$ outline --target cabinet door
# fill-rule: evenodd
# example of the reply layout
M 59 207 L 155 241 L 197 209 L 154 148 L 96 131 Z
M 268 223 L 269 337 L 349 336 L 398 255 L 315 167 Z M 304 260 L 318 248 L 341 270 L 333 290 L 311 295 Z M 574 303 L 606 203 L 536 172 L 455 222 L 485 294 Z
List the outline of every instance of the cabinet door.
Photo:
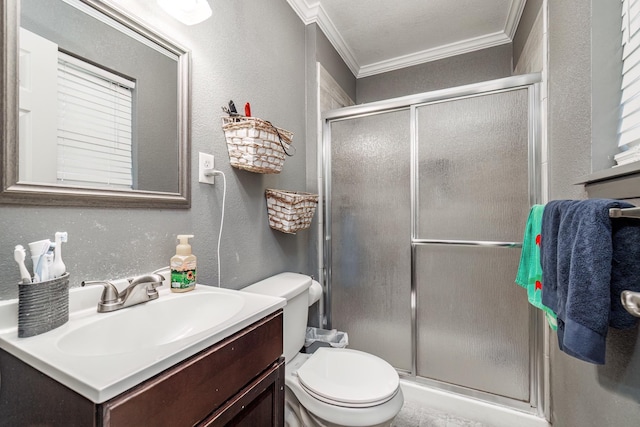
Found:
M 271 427 L 284 426 L 284 383 L 285 367 L 284 358 L 282 358 L 242 390 L 222 407 L 203 422 L 199 427 L 236 426 Z
M 95 405 L 87 399 L 5 351 L 0 349 L 0 427 L 35 426 L 58 427 L 95 427 Z

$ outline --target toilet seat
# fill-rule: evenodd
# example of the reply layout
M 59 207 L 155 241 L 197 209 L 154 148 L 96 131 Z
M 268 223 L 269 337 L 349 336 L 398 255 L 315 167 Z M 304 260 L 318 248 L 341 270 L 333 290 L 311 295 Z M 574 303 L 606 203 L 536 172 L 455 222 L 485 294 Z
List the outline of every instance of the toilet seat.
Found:
M 297 371 L 298 382 L 304 390 L 316 399 L 332 405 L 354 408 L 360 408 L 376 406 L 391 400 L 398 393 L 399 385 L 399 377 L 394 368 L 384 360 L 376 356 L 356 350 L 333 348 L 319 348 Z

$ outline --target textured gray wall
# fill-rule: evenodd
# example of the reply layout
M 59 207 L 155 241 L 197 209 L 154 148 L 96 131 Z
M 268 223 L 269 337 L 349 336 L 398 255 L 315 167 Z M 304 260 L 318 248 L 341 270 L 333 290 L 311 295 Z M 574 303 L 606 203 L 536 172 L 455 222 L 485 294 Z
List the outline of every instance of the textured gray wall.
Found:
M 592 69 L 600 65 L 591 62 L 592 19 L 598 19 L 602 13 L 597 11 L 603 1 L 565 0 L 561 1 L 548 1 L 549 29 L 549 110 L 548 114 L 549 130 L 549 180 L 551 199 L 574 198 L 585 198 L 582 186 L 572 185 L 578 178 L 589 173 L 591 166 L 591 142 L 593 130 L 595 152 L 599 143 L 595 140 L 596 130 L 592 128 L 592 102 L 596 103 L 595 92 L 592 100 L 592 85 L 598 83 L 595 79 L 615 79 L 615 76 L 605 76 Z M 640 352 L 637 348 L 640 337 L 637 328 L 629 331 L 610 330 L 607 342 L 606 366 L 596 366 L 580 361 L 561 352 L 558 348 L 555 334 L 551 334 L 551 396 L 552 423 L 556 427 L 630 427 L 640 425 Z M 598 109 L 593 108 L 594 127 L 597 119 Z
M 4 299 L 17 296 L 18 271 L 13 258 L 14 245 L 52 237 L 55 231 L 69 231 L 69 242 L 63 245 L 63 256 L 74 287 L 84 280 L 118 278 L 149 271 L 167 265 L 175 250 L 175 235 L 186 233 L 194 233 L 193 248 L 198 258 L 198 282 L 209 284 L 217 284 L 216 249 L 222 199 L 222 179 L 217 177 L 215 186 L 197 183 L 197 153 L 201 151 L 215 154 L 215 166 L 226 174 L 228 183 L 224 229 L 221 248 L 222 282 L 224 287 L 237 288 L 281 271 L 307 272 L 308 230 L 294 235 L 286 235 L 268 228 L 264 188 L 305 190 L 305 27 L 286 2 L 279 0 L 249 0 L 226 2 L 211 2 L 215 12 L 209 20 L 191 27 L 184 26 L 162 12 L 154 2 L 138 0 L 124 2 L 134 10 L 141 10 L 147 22 L 192 51 L 192 206 L 190 210 L 148 210 L 17 207 L 0 206 L 0 298 Z M 251 101 L 253 114 L 293 132 L 297 155 L 286 160 L 283 172 L 278 175 L 263 175 L 232 169 L 229 165 L 226 145 L 221 126 L 221 106 L 226 105 L 230 98 L 240 107 Z
M 512 42 L 513 52 L 513 63 L 514 65 L 518 63 L 526 42 L 529 37 L 538 14 L 543 4 L 543 0 L 527 0 L 515 34 Z
M 484 81 L 510 76 L 512 69 L 511 59 L 512 51 L 511 43 L 498 46 L 398 70 L 358 79 L 357 84 L 357 95 L 355 100 L 357 104 L 381 100 Z
M 585 0 L 570 0 L 559 2 L 549 2 L 549 49 L 548 106 L 549 170 L 550 200 L 564 198 L 585 198 L 584 188 L 573 184 L 581 177 L 590 173 L 591 129 L 591 59 L 590 26 L 591 20 L 590 7 L 585 7 Z

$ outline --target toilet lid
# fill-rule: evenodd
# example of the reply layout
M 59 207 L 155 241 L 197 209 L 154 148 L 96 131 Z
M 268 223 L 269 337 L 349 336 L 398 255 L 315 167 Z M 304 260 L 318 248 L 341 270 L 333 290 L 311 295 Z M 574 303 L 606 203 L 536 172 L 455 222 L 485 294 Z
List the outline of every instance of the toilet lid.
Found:
M 399 377 L 395 369 L 384 360 L 376 356 L 356 350 L 336 348 L 319 348 L 297 371 L 299 383 L 313 396 L 325 402 L 342 406 L 363 407 L 384 403 L 392 398 L 397 392 L 399 385 Z

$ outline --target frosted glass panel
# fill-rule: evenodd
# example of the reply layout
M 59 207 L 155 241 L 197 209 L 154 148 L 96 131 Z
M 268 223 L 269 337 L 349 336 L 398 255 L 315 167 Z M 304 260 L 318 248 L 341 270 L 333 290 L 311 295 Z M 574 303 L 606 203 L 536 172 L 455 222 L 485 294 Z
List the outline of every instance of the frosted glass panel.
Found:
M 525 291 L 514 283 L 520 253 L 518 249 L 449 246 L 445 245 L 426 245 L 416 247 L 416 277 L 418 292 L 418 352 L 417 367 L 419 376 L 480 390 L 524 401 L 529 400 L 529 308 Z
M 405 110 L 332 123 L 331 159 L 332 297 L 332 326 L 349 334 L 350 348 L 366 351 L 383 358 L 397 368 L 409 370 L 411 366 L 411 321 L 410 298 L 411 281 L 410 222 L 410 156 L 409 111 Z
M 420 106 L 417 110 L 418 141 L 419 207 L 418 237 L 426 239 L 492 240 L 497 241 L 521 241 L 529 207 L 528 182 L 528 102 L 527 88 L 505 92 Z

